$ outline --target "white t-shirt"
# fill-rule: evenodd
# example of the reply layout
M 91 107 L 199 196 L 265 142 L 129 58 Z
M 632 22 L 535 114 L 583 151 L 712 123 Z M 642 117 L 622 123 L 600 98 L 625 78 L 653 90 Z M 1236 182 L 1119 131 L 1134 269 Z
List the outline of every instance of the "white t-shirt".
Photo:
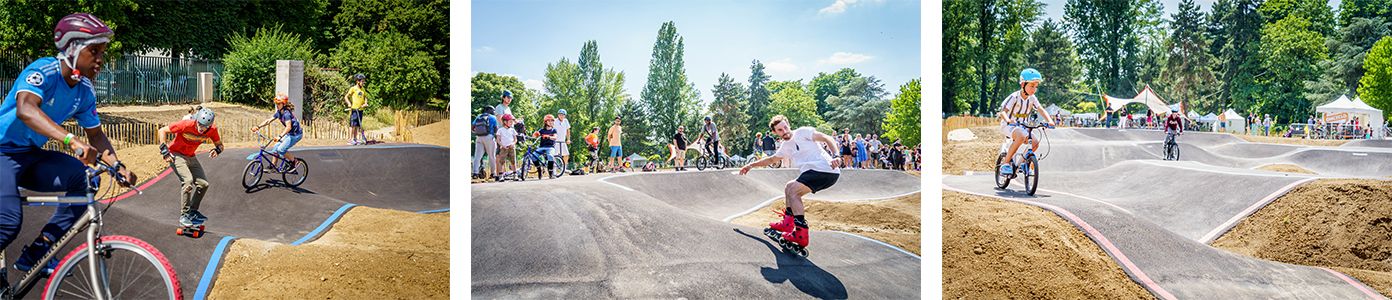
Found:
M 571 125 L 568 120 L 558 120 L 554 126 L 557 131 L 557 143 L 567 143 L 569 139 L 568 134 L 569 129 Z
M 1015 122 L 1019 122 L 1025 119 L 1038 108 L 1042 110 L 1042 106 L 1035 95 L 1031 95 L 1028 99 L 1021 98 L 1020 91 L 1016 91 L 1008 96 L 1002 105 L 1000 110 L 1007 114 L 1007 119 Z M 1008 125 L 1006 122 L 1001 125 Z
M 504 103 L 499 103 L 499 104 L 495 106 L 494 113 L 495 116 L 499 116 L 500 117 L 503 115 L 508 114 L 512 114 L 512 112 L 509 105 L 503 104 Z M 513 116 L 516 117 L 518 116 Z
M 816 131 L 814 127 L 800 127 L 792 132 L 792 138 L 782 142 L 774 156 L 786 158 L 791 160 L 793 165 L 799 168 L 800 172 L 805 172 L 809 170 L 813 170 L 826 173 L 832 173 L 839 174 L 839 170 L 831 168 L 830 163 L 831 157 L 814 138 Z
M 516 145 L 516 139 L 517 133 L 514 128 L 508 127 L 503 127 L 501 125 L 496 134 L 498 141 L 500 147 L 510 147 Z

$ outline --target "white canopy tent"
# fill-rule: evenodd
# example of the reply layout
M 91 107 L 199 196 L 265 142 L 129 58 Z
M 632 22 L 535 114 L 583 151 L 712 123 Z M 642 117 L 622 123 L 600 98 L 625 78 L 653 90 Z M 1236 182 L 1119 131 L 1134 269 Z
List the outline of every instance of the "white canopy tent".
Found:
M 1114 111 L 1118 111 L 1126 105 L 1133 103 L 1143 103 L 1153 113 L 1159 114 L 1170 112 L 1170 107 L 1159 96 L 1154 93 L 1148 85 L 1143 90 L 1134 97 L 1129 99 L 1119 98 L 1103 95 L 1102 97 L 1106 102 L 1108 107 Z
M 1082 120 L 1098 120 L 1098 114 L 1096 113 L 1080 113 L 1082 114 L 1077 114 L 1073 115 L 1074 117 L 1079 119 Z
M 1198 113 L 1193 111 L 1189 111 L 1186 117 L 1191 120 L 1196 120 L 1200 118 L 1201 117 Z
M 1210 113 L 1210 114 L 1197 118 L 1196 120 L 1200 122 L 1209 123 L 1214 123 L 1218 122 L 1218 117 L 1215 113 Z
M 1222 124 L 1220 131 L 1236 133 L 1246 133 L 1247 127 L 1246 119 L 1241 115 L 1230 109 L 1229 109 L 1222 114 L 1217 116 L 1218 123 Z
M 1047 113 L 1052 116 L 1071 116 L 1072 114 L 1070 111 L 1062 109 L 1062 108 L 1055 104 L 1051 104 L 1045 108 Z
M 1345 95 L 1341 95 L 1339 98 L 1331 102 L 1317 107 L 1316 111 L 1322 114 L 1322 119 L 1328 123 L 1341 123 L 1350 122 L 1355 118 L 1359 119 L 1377 129 L 1381 129 L 1384 121 L 1382 111 L 1368 105 L 1360 100 L 1351 100 Z M 1382 137 L 1384 130 L 1375 130 L 1375 136 Z

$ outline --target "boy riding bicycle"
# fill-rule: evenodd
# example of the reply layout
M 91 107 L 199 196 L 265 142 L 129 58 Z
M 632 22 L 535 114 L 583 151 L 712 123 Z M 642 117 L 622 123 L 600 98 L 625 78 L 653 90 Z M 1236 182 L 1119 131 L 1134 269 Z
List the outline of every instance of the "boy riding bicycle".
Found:
M 1175 144 L 1175 135 L 1182 135 L 1184 129 L 1184 125 L 1177 108 L 1172 108 L 1171 113 L 1166 117 L 1165 126 L 1166 137 L 1165 144 Z
M 1036 69 L 1028 68 L 1021 71 L 1019 80 L 1021 89 L 1009 95 L 1002 104 L 998 116 L 1001 121 L 1001 129 L 1006 138 L 1012 139 L 1006 156 L 1007 160 L 999 167 L 1002 174 L 1014 173 L 1014 156 L 1020 145 L 1026 141 L 1028 135 L 1025 128 L 1019 124 L 1028 118 L 1031 109 L 1045 118 L 1045 124 L 1053 124 L 1052 119 L 1041 105 L 1036 97 L 1038 86 L 1043 80 L 1042 76 Z M 1040 143 L 1032 143 L 1032 150 L 1036 151 Z
M 78 13 L 66 16 L 59 20 L 54 32 L 54 42 L 58 52 L 57 56 L 41 58 L 28 65 L 20 74 L 0 106 L 0 171 L 0 202 L 0 249 L 8 247 L 21 229 L 23 211 L 18 188 L 42 192 L 66 192 L 66 196 L 86 196 L 86 167 L 99 159 L 117 169 L 130 182 L 138 182 L 137 177 L 124 167 L 101 127 L 96 110 L 96 98 L 92 83 L 104 65 L 104 55 L 115 33 L 100 20 L 88 14 Z M 40 234 L 24 251 L 14 266 L 22 271 L 29 271 L 54 242 L 86 212 L 87 205 L 59 206 Z M 73 118 L 84 130 L 88 142 L 84 143 L 58 124 Z M 40 148 L 51 139 L 61 141 L 62 145 L 74 151 L 77 157 Z M 58 261 L 52 259 L 46 269 L 51 270 Z
M 201 201 L 209 185 L 207 178 L 196 155 L 196 151 L 199 145 L 208 142 L 215 143 L 215 148 L 210 154 L 210 158 L 216 158 L 224 149 L 217 130 L 213 123 L 216 117 L 211 109 L 205 107 L 196 112 L 192 119 L 178 121 L 159 129 L 157 137 L 162 156 L 181 181 L 180 204 L 181 202 L 180 216 L 178 221 L 181 226 L 190 226 L 205 223 L 206 217 L 198 211 Z M 166 144 L 169 133 L 175 136 L 172 144 Z

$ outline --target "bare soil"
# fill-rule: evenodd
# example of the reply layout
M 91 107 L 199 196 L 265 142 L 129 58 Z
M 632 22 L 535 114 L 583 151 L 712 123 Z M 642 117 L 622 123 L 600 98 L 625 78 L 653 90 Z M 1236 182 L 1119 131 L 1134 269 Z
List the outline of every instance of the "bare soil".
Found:
M 1292 138 L 1269 136 L 1260 136 L 1235 134 L 1233 135 L 1249 142 L 1266 143 L 1310 146 L 1328 146 L 1333 147 L 1343 145 L 1351 140 L 1326 140 L 1314 139 Z
M 1000 145 L 999 139 L 989 138 L 1000 136 L 996 128 L 988 127 L 973 127 L 969 129 L 977 136 L 975 140 L 959 142 L 950 141 L 943 144 L 942 163 L 942 170 L 943 174 L 959 175 L 966 171 L 975 171 L 988 172 L 993 170 Z
M 1034 206 L 950 191 L 943 191 L 942 211 L 943 215 L 942 284 L 944 299 L 1152 299 L 1151 294 L 1133 281 L 1095 244 L 1070 223 L 1050 212 Z
M 249 239 L 239 239 L 232 243 L 209 298 L 216 299 L 448 299 L 450 294 L 449 281 L 449 214 L 424 214 L 366 207 L 355 207 L 333 226 L 331 230 L 315 241 L 297 246 Z
M 1259 169 L 1264 170 L 1278 172 L 1290 173 L 1309 174 L 1317 174 L 1317 173 L 1296 165 L 1290 164 L 1274 164 L 1260 167 Z
M 890 244 L 921 256 L 921 192 L 906 196 L 884 200 L 861 202 L 838 202 L 804 199 L 805 215 L 812 231 L 823 231 L 830 230 L 847 232 L 865 236 Z M 785 204 L 781 201 L 776 201 L 769 206 L 730 221 L 735 224 L 759 228 L 767 228 L 769 223 L 780 219 L 773 211 L 784 211 Z
M 1364 179 L 1323 179 L 1299 186 L 1246 219 L 1215 241 L 1212 245 L 1236 253 L 1271 260 L 1295 264 L 1328 267 L 1344 272 L 1376 289 L 1385 296 L 1392 296 L 1392 196 L 1392 181 Z
M 446 147 L 450 147 L 450 139 L 449 134 L 450 130 L 449 123 L 449 119 L 411 129 L 412 142 L 416 143 L 442 146 Z

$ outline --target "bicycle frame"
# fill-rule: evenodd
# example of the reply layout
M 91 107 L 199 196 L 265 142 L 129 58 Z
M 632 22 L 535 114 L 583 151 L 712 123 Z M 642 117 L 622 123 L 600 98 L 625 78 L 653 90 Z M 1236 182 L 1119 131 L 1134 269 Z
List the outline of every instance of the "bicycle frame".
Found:
M 262 161 L 263 165 L 268 165 L 272 167 L 272 169 L 279 173 L 285 173 L 286 169 L 280 164 L 273 164 L 270 158 L 274 158 L 286 163 L 287 161 L 285 157 L 275 153 L 265 150 L 274 142 L 260 132 L 256 132 L 259 140 L 265 140 L 266 142 L 261 144 L 255 159 Z
M 101 235 L 102 221 L 102 212 L 106 209 L 99 206 L 95 198 L 99 185 L 93 181 L 99 180 L 101 173 L 110 173 L 119 181 L 124 181 L 117 173 L 104 163 L 98 162 L 97 169 L 87 169 L 86 196 L 38 196 L 20 197 L 25 206 L 57 206 L 88 205 L 87 210 L 65 234 L 52 244 L 49 250 L 35 263 L 34 267 L 24 274 L 4 298 L 23 298 L 43 276 L 39 275 L 50 261 L 54 259 L 56 254 L 61 250 L 80 232 L 86 232 L 86 242 L 91 246 L 86 249 L 88 257 L 97 257 L 97 251 L 96 242 Z M 99 278 L 97 273 L 92 273 L 89 278 L 90 283 L 93 287 L 102 286 L 105 278 Z M 108 299 L 112 297 L 107 289 L 98 289 L 103 292 L 96 295 L 97 299 Z M 3 251 L 0 251 L 0 267 L 9 267 Z M 97 259 L 88 259 L 88 267 L 97 271 Z M 132 188 L 139 194 L 144 194 L 140 190 Z M 58 276 L 54 274 L 49 276 Z M 109 208 L 110 204 L 105 207 Z

